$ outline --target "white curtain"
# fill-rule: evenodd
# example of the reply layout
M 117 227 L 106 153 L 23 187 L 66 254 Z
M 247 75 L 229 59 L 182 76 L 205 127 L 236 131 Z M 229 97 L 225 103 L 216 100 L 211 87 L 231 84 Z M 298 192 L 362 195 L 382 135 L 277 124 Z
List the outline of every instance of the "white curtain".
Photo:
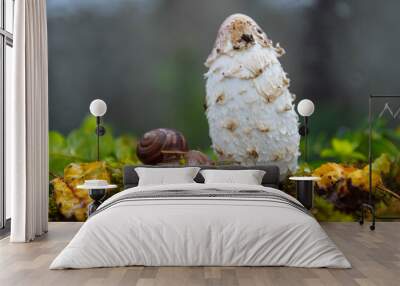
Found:
M 6 98 L 6 163 L 7 170 L 6 177 L 6 187 L 11 188 L 11 231 L 10 242 L 26 242 L 30 241 L 46 232 L 48 227 L 48 72 L 46 0 L 15 0 L 14 47 L 13 92 L 10 98 Z

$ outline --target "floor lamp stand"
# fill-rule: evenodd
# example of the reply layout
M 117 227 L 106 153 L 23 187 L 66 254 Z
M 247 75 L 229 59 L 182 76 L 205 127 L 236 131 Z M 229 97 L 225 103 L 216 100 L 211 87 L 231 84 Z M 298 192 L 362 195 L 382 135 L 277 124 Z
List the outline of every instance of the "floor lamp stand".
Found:
M 303 116 L 304 122 L 302 126 L 300 126 L 299 133 L 303 138 L 304 136 L 304 150 L 303 148 L 304 154 L 304 160 L 306 164 L 308 160 L 308 138 L 309 128 L 308 124 L 309 124 L 308 116 Z
M 375 230 L 375 223 L 377 218 L 382 220 L 389 219 L 387 220 L 399 219 L 399 217 L 377 217 L 376 215 L 375 206 L 372 195 L 373 190 L 372 185 L 372 159 L 373 161 L 372 154 L 372 114 L 372 103 L 373 99 L 380 98 L 380 99 L 387 98 L 385 99 L 394 98 L 400 98 L 400 95 L 369 95 L 369 130 L 368 149 L 369 171 L 369 189 L 368 202 L 361 205 L 361 214 L 359 222 L 361 226 L 364 222 L 365 216 L 365 211 L 370 211 L 372 218 L 372 222 L 370 226 L 370 230 Z M 387 103 L 386 103 L 385 107 L 380 116 L 384 113 Z M 379 189 L 379 185 L 375 188 Z
M 307 99 L 303 99 L 298 103 L 297 108 L 298 113 L 302 116 L 303 116 L 304 121 L 304 125 L 300 127 L 299 134 L 304 137 L 304 158 L 306 164 L 308 160 L 308 141 L 309 125 L 308 127 L 309 122 L 309 118 L 314 112 L 314 104 L 311 100 Z
M 304 151 L 304 155 L 305 161 L 307 164 L 308 160 L 308 135 L 309 131 L 308 126 L 308 116 L 305 116 L 304 119 Z
M 97 144 L 97 161 L 100 161 L 100 137 L 104 135 L 106 131 L 104 127 L 104 126 L 101 125 L 101 118 L 102 117 L 98 116 L 96 118 L 96 126 Z

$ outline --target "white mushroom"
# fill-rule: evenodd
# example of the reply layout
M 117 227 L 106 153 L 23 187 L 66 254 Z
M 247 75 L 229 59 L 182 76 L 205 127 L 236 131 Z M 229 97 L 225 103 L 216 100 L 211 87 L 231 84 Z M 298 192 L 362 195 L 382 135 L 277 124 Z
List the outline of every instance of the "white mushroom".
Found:
M 220 27 L 214 47 L 205 64 L 209 69 L 205 76 L 207 80 L 206 86 L 207 96 L 207 117 L 214 149 L 221 159 L 228 157 L 244 165 L 261 164 L 274 164 L 279 166 L 283 175 L 296 170 L 299 151 L 298 117 L 293 106 L 294 97 L 288 90 L 290 82 L 278 59 L 286 52 L 278 44 L 274 47 L 272 42 L 257 24 L 250 17 L 240 14 L 236 14 L 227 18 Z

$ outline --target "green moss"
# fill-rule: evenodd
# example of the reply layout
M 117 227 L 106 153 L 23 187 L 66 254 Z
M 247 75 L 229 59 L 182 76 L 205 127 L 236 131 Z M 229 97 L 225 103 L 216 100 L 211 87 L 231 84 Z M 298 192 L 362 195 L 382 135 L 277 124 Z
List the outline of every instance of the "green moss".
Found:
M 319 196 L 315 196 L 314 201 L 314 207 L 312 210 L 312 212 L 315 217 L 318 221 L 332 221 L 339 222 L 354 221 L 355 219 L 352 215 L 346 214 L 339 211 L 335 209 L 334 205 L 323 198 Z

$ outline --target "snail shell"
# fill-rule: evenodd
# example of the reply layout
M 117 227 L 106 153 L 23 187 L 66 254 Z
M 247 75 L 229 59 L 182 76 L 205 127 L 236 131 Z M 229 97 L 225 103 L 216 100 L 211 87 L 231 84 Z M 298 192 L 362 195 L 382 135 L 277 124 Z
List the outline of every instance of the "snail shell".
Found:
M 188 147 L 187 142 L 183 134 L 178 131 L 171 129 L 163 128 L 159 128 L 147 132 L 142 136 L 137 145 L 137 149 L 136 150 L 138 158 L 145 164 L 153 165 L 167 162 L 171 160 L 171 155 L 161 153 L 164 151 L 180 151 L 184 152 L 188 151 Z

